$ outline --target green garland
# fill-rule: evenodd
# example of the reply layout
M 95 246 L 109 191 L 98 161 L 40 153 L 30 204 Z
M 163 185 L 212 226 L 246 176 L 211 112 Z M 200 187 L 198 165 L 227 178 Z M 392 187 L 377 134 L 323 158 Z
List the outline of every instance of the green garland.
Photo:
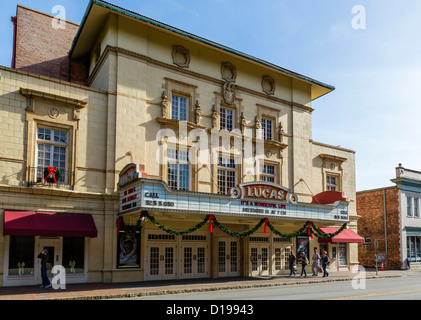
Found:
M 141 214 L 141 218 L 144 217 L 148 218 L 151 222 L 155 224 L 158 228 L 170 234 L 175 235 L 183 235 L 187 234 L 192 233 L 202 228 L 209 220 L 209 216 L 205 216 L 207 217 L 201 222 L 195 226 L 187 230 L 182 231 L 178 231 L 170 229 L 162 225 L 158 222 L 152 216 L 145 212 Z
M 170 234 L 179 236 L 188 234 L 197 231 L 203 227 L 210 220 L 210 216 L 206 216 L 204 220 L 195 226 L 189 229 L 183 231 L 179 231 L 173 230 L 168 228 L 156 221 L 154 217 L 150 215 L 146 212 L 143 212 L 137 222 L 136 226 L 126 226 L 122 220 L 120 228 L 122 232 L 134 232 L 140 229 L 142 218 L 147 218 L 160 229 Z M 233 237 L 242 238 L 250 236 L 262 227 L 266 219 L 261 219 L 259 223 L 253 228 L 247 231 L 243 232 L 236 232 L 231 230 L 224 226 L 214 217 L 211 221 L 222 231 Z M 306 222 L 304 226 L 295 232 L 288 234 L 283 233 L 274 228 L 272 224 L 268 221 L 267 225 L 273 233 L 277 234 L 281 237 L 289 239 L 299 236 L 305 233 L 308 228 L 310 222 Z M 347 226 L 346 222 L 339 230 L 334 233 L 329 234 L 324 232 L 313 224 L 310 227 L 312 231 L 317 237 L 325 239 L 331 239 L 342 232 Z
M 275 229 L 269 221 L 267 225 L 269 227 L 271 231 L 280 236 L 288 239 L 293 238 L 299 236 L 305 232 L 308 228 L 308 222 L 300 229 L 294 233 L 289 234 L 285 234 Z
M 263 219 L 252 229 L 248 231 L 242 232 L 236 232 L 232 231 L 220 224 L 216 218 L 214 218 L 213 221 L 217 227 L 221 229 L 224 232 L 230 235 L 231 236 L 239 238 L 247 237 L 253 234 L 259 229 L 261 228 L 265 221 L 265 219 Z

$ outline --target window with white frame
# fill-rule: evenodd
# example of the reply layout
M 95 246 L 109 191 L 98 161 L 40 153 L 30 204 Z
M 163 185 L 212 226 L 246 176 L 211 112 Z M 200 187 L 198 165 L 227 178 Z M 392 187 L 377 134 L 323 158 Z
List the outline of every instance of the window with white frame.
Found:
M 37 130 L 37 174 L 44 175 L 44 170 L 49 167 L 56 167 L 60 172 L 60 176 L 59 183 L 66 183 L 66 177 L 65 173 L 67 169 L 68 136 L 68 132 L 63 130 L 53 129 L 42 127 L 38 127 Z
M 266 140 L 273 140 L 273 120 L 265 118 L 262 118 L 262 129 L 263 139 Z
M 172 97 L 172 102 L 171 115 L 173 120 L 188 121 L 188 98 L 180 96 L 174 95 Z
M 329 191 L 339 191 L 338 188 L 338 177 L 336 176 L 330 175 L 326 175 L 326 190 Z
M 176 190 L 181 190 L 188 191 L 190 183 L 190 170 L 188 156 L 188 152 L 184 150 L 168 149 L 168 184 L 171 189 Z
M 414 198 L 414 215 L 415 217 L 419 217 L 419 198 Z
M 276 169 L 274 165 L 261 165 L 260 176 L 260 180 L 262 181 L 275 183 L 276 181 Z
M 233 118 L 234 120 L 234 111 L 230 109 L 224 108 L 220 108 L 220 130 L 223 130 L 232 131 L 234 127 Z
M 236 165 L 234 159 L 220 157 L 218 163 L 218 193 L 227 195 L 230 189 L 236 187 Z
M 407 216 L 411 216 L 413 215 L 412 212 L 412 197 L 407 197 Z

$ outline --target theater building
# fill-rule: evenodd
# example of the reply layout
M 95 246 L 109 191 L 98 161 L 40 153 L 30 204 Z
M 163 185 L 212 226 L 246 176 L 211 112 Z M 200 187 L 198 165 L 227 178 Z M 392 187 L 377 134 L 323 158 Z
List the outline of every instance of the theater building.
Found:
M 314 141 L 311 130 L 312 102 L 334 90 L 332 86 L 103 1 L 91 0 L 80 25 L 64 21 L 66 29 L 52 28 L 54 17 L 19 5 L 14 22 L 15 30 L 13 68 L 0 67 L 0 261 L 0 282 L 2 286 L 33 285 L 40 283 L 40 266 L 37 257 L 42 248 L 49 248 L 50 266 L 63 265 L 68 283 L 142 281 L 171 279 L 267 276 L 289 274 L 288 257 L 290 251 L 311 254 L 314 248 L 327 251 L 333 261 L 330 271 L 348 270 L 358 264 L 358 245 L 355 182 L 355 151 Z M 31 45 L 39 55 L 28 53 Z

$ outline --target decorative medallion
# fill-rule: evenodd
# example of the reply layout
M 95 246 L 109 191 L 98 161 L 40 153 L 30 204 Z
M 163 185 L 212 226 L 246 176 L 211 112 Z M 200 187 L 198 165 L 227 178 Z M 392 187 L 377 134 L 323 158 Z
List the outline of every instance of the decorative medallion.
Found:
M 234 65 L 228 62 L 222 62 L 221 67 L 221 74 L 223 79 L 228 82 L 235 82 L 236 80 L 237 75 L 236 68 Z
M 49 117 L 53 119 L 57 119 L 60 115 L 60 113 L 58 109 L 56 108 L 50 108 L 48 112 Z
M 190 60 L 190 51 L 185 48 L 181 46 L 174 46 L 173 49 L 172 53 L 173 63 L 178 66 L 182 68 L 189 68 Z
M 223 87 L 223 95 L 225 103 L 230 104 L 228 105 L 233 105 L 235 101 L 236 97 L 236 89 L 235 85 L 231 82 L 226 82 Z
M 268 95 L 274 95 L 275 89 L 275 84 L 274 79 L 269 76 L 263 76 L 262 79 L 262 90 Z

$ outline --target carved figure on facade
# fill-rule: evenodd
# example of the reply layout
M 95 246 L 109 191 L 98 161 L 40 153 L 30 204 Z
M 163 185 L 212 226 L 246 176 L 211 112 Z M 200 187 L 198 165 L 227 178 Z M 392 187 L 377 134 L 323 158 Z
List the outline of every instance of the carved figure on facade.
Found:
M 161 97 L 162 101 L 161 100 L 162 116 L 164 118 L 168 118 L 168 111 L 169 103 L 168 98 L 165 92 L 163 92 Z
M 240 121 L 240 129 L 242 134 L 246 133 L 245 132 L 245 130 L 247 123 L 247 122 L 245 118 L 243 111 L 241 114 Z
M 218 121 L 218 117 L 217 110 L 215 106 L 213 106 L 212 111 L 212 128 L 215 129 L 217 128 Z
M 278 132 L 279 134 L 279 142 L 283 143 L 284 136 L 285 132 L 284 133 L 282 122 L 280 122 L 279 125 L 279 130 L 278 128 L 279 132 Z
M 201 120 L 202 116 L 201 107 L 199 101 L 196 101 L 195 110 L 195 121 L 196 125 L 200 125 L 201 124 Z

